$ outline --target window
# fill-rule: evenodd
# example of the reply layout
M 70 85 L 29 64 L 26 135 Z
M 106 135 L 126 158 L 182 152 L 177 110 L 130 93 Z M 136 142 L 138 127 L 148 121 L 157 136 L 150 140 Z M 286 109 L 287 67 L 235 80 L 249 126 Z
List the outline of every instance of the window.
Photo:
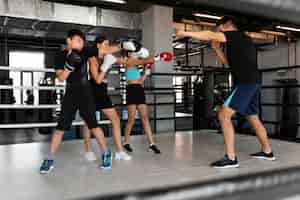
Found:
M 18 51 L 10 51 L 9 54 L 9 63 L 11 67 L 15 67 L 30 68 L 42 69 L 45 68 L 45 56 L 43 52 Z M 10 76 L 13 80 L 13 86 L 38 86 L 38 84 L 41 78 L 43 78 L 44 74 L 45 73 L 37 72 L 10 72 Z M 14 90 L 14 95 L 16 99 L 16 104 L 23 104 L 27 99 L 26 88 L 25 90 L 15 89 Z M 33 93 L 35 100 L 34 102 L 37 103 L 38 101 L 38 90 L 34 90 Z M 21 79 L 22 76 L 22 81 Z

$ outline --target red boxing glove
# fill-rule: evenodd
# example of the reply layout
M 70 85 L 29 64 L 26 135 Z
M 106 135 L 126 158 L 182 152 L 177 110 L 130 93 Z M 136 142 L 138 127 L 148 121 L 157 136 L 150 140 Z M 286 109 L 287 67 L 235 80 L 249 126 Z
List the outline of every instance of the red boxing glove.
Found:
M 173 54 L 169 52 L 163 52 L 161 53 L 157 56 L 155 57 L 155 61 L 163 61 L 168 62 L 172 61 L 173 57 Z
M 145 67 L 145 75 L 147 76 L 151 75 L 151 72 L 152 64 L 146 64 Z
M 145 66 L 147 69 L 151 69 L 152 68 L 152 64 L 148 63 L 150 64 L 146 64 Z

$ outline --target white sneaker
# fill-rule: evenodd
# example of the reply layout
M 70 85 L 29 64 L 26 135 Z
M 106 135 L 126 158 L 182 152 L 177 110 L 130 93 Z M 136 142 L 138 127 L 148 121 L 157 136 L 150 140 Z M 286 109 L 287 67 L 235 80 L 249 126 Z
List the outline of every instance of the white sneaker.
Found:
M 116 152 L 115 155 L 115 160 L 123 160 L 128 161 L 132 159 L 132 157 L 125 152 L 123 151 L 121 152 Z
M 97 159 L 97 158 L 94 152 L 86 152 L 85 155 L 84 154 L 86 160 L 90 162 L 98 160 Z

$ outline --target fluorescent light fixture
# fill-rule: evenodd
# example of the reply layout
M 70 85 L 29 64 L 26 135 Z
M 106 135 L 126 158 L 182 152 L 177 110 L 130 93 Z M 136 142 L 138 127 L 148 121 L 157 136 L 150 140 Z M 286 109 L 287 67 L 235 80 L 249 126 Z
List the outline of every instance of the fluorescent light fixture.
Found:
M 207 18 L 212 19 L 217 19 L 215 20 L 221 19 L 221 17 L 213 15 L 205 14 L 198 13 L 194 13 L 193 15 L 199 17 Z
M 279 29 L 291 31 L 300 32 L 300 29 L 291 27 L 281 26 L 276 26 L 277 29 Z
M 100 1 L 107 2 L 116 3 L 121 4 L 125 4 L 128 2 L 124 0 L 102 0 Z

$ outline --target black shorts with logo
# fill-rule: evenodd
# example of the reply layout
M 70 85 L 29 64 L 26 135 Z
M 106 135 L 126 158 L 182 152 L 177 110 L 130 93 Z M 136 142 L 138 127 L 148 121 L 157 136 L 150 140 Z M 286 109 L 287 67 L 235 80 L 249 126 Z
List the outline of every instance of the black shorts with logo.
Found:
M 128 84 L 126 90 L 126 101 L 127 105 L 133 105 L 146 104 L 145 92 L 144 89 L 141 84 Z
M 96 109 L 92 91 L 91 86 L 89 82 L 85 82 L 87 83 L 71 84 L 70 84 L 66 86 L 66 90 L 61 107 L 61 113 L 58 120 L 58 124 L 56 128 L 56 129 L 65 131 L 66 130 L 70 130 L 70 129 L 72 125 L 72 121 L 74 120 L 77 110 L 79 110 L 80 115 L 87 124 L 89 129 L 96 128 L 97 126 L 96 114 Z

